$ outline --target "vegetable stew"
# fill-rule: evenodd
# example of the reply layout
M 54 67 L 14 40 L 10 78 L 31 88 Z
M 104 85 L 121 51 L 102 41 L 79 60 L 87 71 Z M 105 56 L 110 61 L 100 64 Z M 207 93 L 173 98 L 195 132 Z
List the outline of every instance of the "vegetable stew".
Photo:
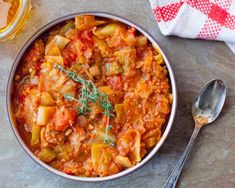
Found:
M 15 74 L 12 98 L 12 109 L 18 130 L 27 145 L 38 158 L 49 165 L 65 173 L 77 176 L 95 177 L 112 175 L 135 165 L 143 159 L 159 141 L 171 110 L 172 97 L 168 74 L 162 55 L 148 40 L 148 39 L 134 28 L 114 20 L 88 15 L 82 15 L 55 27 L 34 42 L 24 55 Z

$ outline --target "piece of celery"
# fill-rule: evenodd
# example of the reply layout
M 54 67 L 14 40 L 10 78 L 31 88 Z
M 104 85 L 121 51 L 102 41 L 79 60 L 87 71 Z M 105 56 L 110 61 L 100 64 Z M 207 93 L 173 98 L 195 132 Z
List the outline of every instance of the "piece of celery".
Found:
M 41 161 L 42 159 L 42 161 L 47 163 L 52 161 L 56 156 L 56 153 L 53 151 L 47 148 L 44 149 L 38 153 L 38 156 Z

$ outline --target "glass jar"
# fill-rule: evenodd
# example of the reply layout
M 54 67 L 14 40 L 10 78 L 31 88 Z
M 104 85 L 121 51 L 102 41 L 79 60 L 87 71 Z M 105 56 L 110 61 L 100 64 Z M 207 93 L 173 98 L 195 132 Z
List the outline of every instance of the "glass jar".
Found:
M 17 32 L 21 29 L 25 21 L 31 7 L 30 2 L 30 0 L 0 0 L 0 41 L 2 41 L 13 38 Z

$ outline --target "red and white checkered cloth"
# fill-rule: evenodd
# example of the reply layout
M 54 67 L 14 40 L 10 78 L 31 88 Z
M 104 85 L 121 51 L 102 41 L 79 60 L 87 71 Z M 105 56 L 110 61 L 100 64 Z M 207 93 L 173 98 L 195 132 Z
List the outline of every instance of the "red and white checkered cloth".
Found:
M 157 22 L 161 31 L 165 35 L 175 35 L 180 37 L 189 38 L 199 39 L 216 40 L 225 41 L 235 54 L 235 0 L 149 0 L 155 16 Z

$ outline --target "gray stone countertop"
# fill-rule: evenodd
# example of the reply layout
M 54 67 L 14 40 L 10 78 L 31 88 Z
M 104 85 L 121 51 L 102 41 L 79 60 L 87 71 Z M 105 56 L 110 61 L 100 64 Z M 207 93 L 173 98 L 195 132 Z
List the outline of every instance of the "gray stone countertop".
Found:
M 27 22 L 16 38 L 11 41 L 0 43 L 0 116 L 1 120 L 0 127 L 0 188 L 7 188 L 35 187 L 42 188 L 76 187 L 119 188 L 134 188 L 139 187 L 152 188 L 159 188 L 163 185 L 188 141 L 193 129 L 193 123 L 191 115 L 191 104 L 198 90 L 209 80 L 216 78 L 223 79 L 226 83 L 228 90 L 226 103 L 222 113 L 218 120 L 212 125 L 203 128 L 201 132 L 190 156 L 190 159 L 179 181 L 178 187 L 183 188 L 235 188 L 235 182 L 235 81 L 235 56 L 224 43 L 198 40 L 192 40 L 173 37 L 165 37 L 161 35 L 152 15 L 149 4 L 147 0 L 52 0 L 32 0 L 33 9 Z M 140 169 L 131 174 L 116 180 L 98 183 L 88 183 L 72 181 L 58 176 L 48 171 L 39 165 L 28 156 L 18 143 L 12 131 L 6 115 L 5 95 L 7 79 L 12 65 L 17 54 L 22 47 L 31 36 L 41 27 L 51 21 L 66 14 L 94 10 L 109 12 L 122 16 L 142 26 L 153 35 L 166 52 L 174 68 L 178 85 L 179 99 L 178 113 L 172 131 L 163 146 L 150 162 Z

